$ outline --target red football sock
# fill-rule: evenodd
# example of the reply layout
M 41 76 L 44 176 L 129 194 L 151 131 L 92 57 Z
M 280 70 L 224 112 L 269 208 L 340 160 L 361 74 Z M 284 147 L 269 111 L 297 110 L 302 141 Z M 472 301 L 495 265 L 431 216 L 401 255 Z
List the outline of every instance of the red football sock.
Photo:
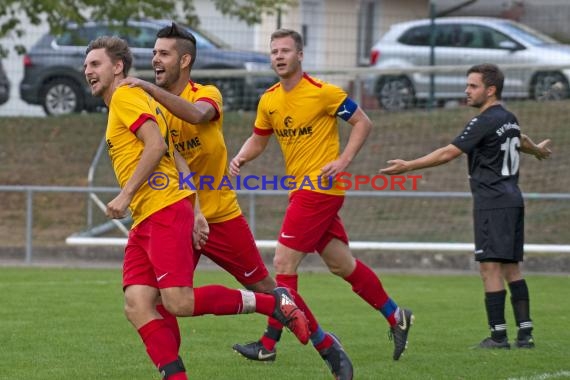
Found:
M 142 339 L 146 347 L 147 353 L 157 368 L 177 360 L 178 356 L 178 350 L 176 340 L 172 333 L 171 329 L 168 327 L 163 319 L 154 319 L 137 330 Z M 168 377 L 169 379 L 180 380 L 186 380 L 188 376 L 183 372 Z
M 278 274 L 275 278 L 278 287 L 285 287 L 296 291 L 298 287 L 298 275 L 296 274 L 292 275 Z M 266 349 L 272 350 L 274 347 L 277 341 L 269 337 L 264 334 L 260 340 L 263 344 Z M 276 320 L 272 318 L 268 318 L 268 326 L 272 328 L 277 331 L 282 330 L 283 326 Z M 298 305 L 304 312 L 305 310 L 299 304 Z M 294 297 L 296 296 L 291 291 L 291 295 Z M 309 317 L 309 315 L 306 316 Z
M 193 316 L 209 314 L 220 315 L 235 315 L 243 312 L 243 304 L 241 291 L 227 288 L 220 285 L 209 285 L 194 289 L 194 311 Z M 273 295 L 257 293 L 253 293 L 256 301 L 256 308 L 255 312 L 267 315 L 272 315 L 275 305 L 275 300 Z
M 277 286 L 281 286 L 285 287 L 289 289 L 297 290 L 298 284 L 298 275 L 292 275 L 278 274 L 275 278 Z M 280 337 L 280 332 L 283 328 L 283 325 L 276 320 L 270 317 L 268 320 L 268 329 L 272 329 L 274 336 Z M 260 339 L 260 341 L 267 350 L 273 350 L 278 340 L 274 339 L 266 334 L 264 333 Z M 292 293 L 291 295 L 295 297 Z
M 296 290 L 292 289 L 288 289 L 293 299 L 296 304 L 305 314 L 308 320 L 308 324 L 310 333 L 312 333 L 316 331 L 319 325 L 316 319 L 309 308 L 305 303 L 302 297 Z
M 263 346 L 268 350 L 270 351 L 273 350 L 277 342 L 277 341 L 269 337 L 268 338 L 265 334 L 261 336 L 260 341 Z M 271 324 L 271 320 L 270 319 L 269 324 Z M 282 328 L 282 327 L 279 323 L 280 328 Z
M 296 292 L 298 289 L 298 275 L 296 274 L 291 275 L 281 274 L 277 274 L 275 278 L 278 287 L 279 286 L 286 287 L 286 288 L 295 290 Z
M 325 336 L 323 340 L 318 344 L 314 346 L 317 351 L 320 352 L 325 349 L 331 347 L 334 342 L 332 338 L 329 334 L 325 334 Z
M 381 282 L 374 272 L 367 266 L 358 260 L 356 260 L 356 267 L 352 274 L 343 279 L 352 285 L 352 290 L 375 309 L 378 310 L 387 302 L 389 298 L 382 285 Z
M 276 275 L 276 281 L 279 286 L 284 286 L 289 290 L 297 305 L 305 314 L 308 320 L 310 333 L 312 334 L 318 330 L 319 325 L 315 317 L 309 307 L 307 306 L 302 297 L 297 291 L 298 287 L 298 274 L 292 275 Z M 329 347 L 333 344 L 332 338 L 326 333 L 324 338 L 315 348 L 319 351 Z M 283 327 L 279 325 L 281 329 Z
M 164 321 L 167 326 L 172 332 L 176 340 L 177 344 L 178 350 L 180 349 L 181 339 L 180 331 L 178 323 L 176 317 L 167 311 L 162 304 L 158 304 L 156 308 L 159 313 L 163 318 Z
M 318 323 L 316 319 L 300 294 L 296 290 L 298 286 L 298 275 L 286 275 L 278 274 L 276 278 L 277 285 L 281 287 L 286 287 L 289 291 L 298 307 L 305 313 L 309 323 L 309 330 L 311 333 L 317 330 L 318 326 Z M 278 340 L 273 339 L 265 334 L 260 339 L 261 342 L 266 349 L 273 350 Z M 268 322 L 269 327 L 278 330 L 282 330 L 283 326 L 276 320 L 269 317 Z

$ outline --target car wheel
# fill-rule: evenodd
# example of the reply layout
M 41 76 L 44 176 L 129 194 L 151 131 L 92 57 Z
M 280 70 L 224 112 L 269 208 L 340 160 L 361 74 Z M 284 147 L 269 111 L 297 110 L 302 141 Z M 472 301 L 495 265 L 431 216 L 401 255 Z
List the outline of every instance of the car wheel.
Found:
M 63 115 L 81 112 L 83 109 L 84 100 L 80 88 L 72 80 L 59 78 L 54 80 L 53 80 L 44 85 L 42 93 L 42 106 L 47 115 Z
M 216 78 L 208 81 L 219 89 L 222 95 L 223 99 L 223 106 L 225 111 L 235 110 L 239 110 L 243 109 L 244 105 L 243 91 L 244 85 L 242 80 L 238 78 Z
M 376 96 L 382 108 L 390 111 L 394 111 L 412 108 L 415 102 L 415 92 L 412 84 L 408 78 L 404 76 L 397 77 L 385 77 L 380 79 L 376 87 Z
M 562 74 L 558 72 L 543 72 L 536 74 L 533 80 L 532 91 L 532 95 L 533 99 L 540 101 L 557 100 L 568 99 L 570 90 L 568 82 Z

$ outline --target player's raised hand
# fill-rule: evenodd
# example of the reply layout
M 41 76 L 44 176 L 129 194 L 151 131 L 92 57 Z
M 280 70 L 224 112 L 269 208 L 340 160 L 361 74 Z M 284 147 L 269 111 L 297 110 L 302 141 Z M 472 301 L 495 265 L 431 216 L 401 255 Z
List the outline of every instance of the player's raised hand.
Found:
M 536 147 L 534 155 L 538 160 L 541 160 L 549 158 L 552 152 L 549 146 L 551 142 L 551 140 L 550 139 L 546 139 L 536 145 Z
M 403 173 L 409 170 L 407 161 L 400 159 L 396 159 L 394 160 L 390 160 L 386 162 L 391 166 L 386 167 L 379 170 L 379 173 L 384 174 L 392 175 L 399 174 Z

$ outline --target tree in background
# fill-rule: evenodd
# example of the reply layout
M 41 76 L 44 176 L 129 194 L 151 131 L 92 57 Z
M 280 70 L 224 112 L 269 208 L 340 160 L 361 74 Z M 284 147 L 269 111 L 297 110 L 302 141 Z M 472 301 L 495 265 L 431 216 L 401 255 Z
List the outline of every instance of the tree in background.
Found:
M 1 0 L 0 5 L 0 38 L 20 38 L 26 33 L 27 21 L 33 25 L 38 25 L 45 21 L 49 24 L 50 31 L 55 34 L 61 33 L 69 22 L 81 24 L 87 21 L 116 21 L 126 24 L 126 19 L 170 19 L 187 24 L 195 27 L 199 25 L 199 16 L 195 13 L 194 0 L 124 0 L 120 1 L 98 0 Z M 260 23 L 262 15 L 272 15 L 285 8 L 297 3 L 297 0 L 212 0 L 216 7 L 222 14 L 236 17 L 250 25 Z M 15 50 L 20 54 L 25 53 L 24 45 L 16 45 Z M 0 44 L 0 56 L 4 56 L 9 52 Z M 28 20 L 20 20 L 21 15 L 26 15 Z

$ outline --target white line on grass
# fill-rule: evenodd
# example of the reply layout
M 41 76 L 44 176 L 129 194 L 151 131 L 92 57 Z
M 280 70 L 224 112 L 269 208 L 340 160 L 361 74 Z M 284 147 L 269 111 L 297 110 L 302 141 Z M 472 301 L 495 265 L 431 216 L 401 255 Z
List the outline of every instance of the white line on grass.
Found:
M 570 378 L 570 371 L 568 371 L 562 370 L 564 371 L 559 371 L 552 373 L 545 373 L 527 377 L 508 378 L 507 380 L 544 380 L 562 378 Z

